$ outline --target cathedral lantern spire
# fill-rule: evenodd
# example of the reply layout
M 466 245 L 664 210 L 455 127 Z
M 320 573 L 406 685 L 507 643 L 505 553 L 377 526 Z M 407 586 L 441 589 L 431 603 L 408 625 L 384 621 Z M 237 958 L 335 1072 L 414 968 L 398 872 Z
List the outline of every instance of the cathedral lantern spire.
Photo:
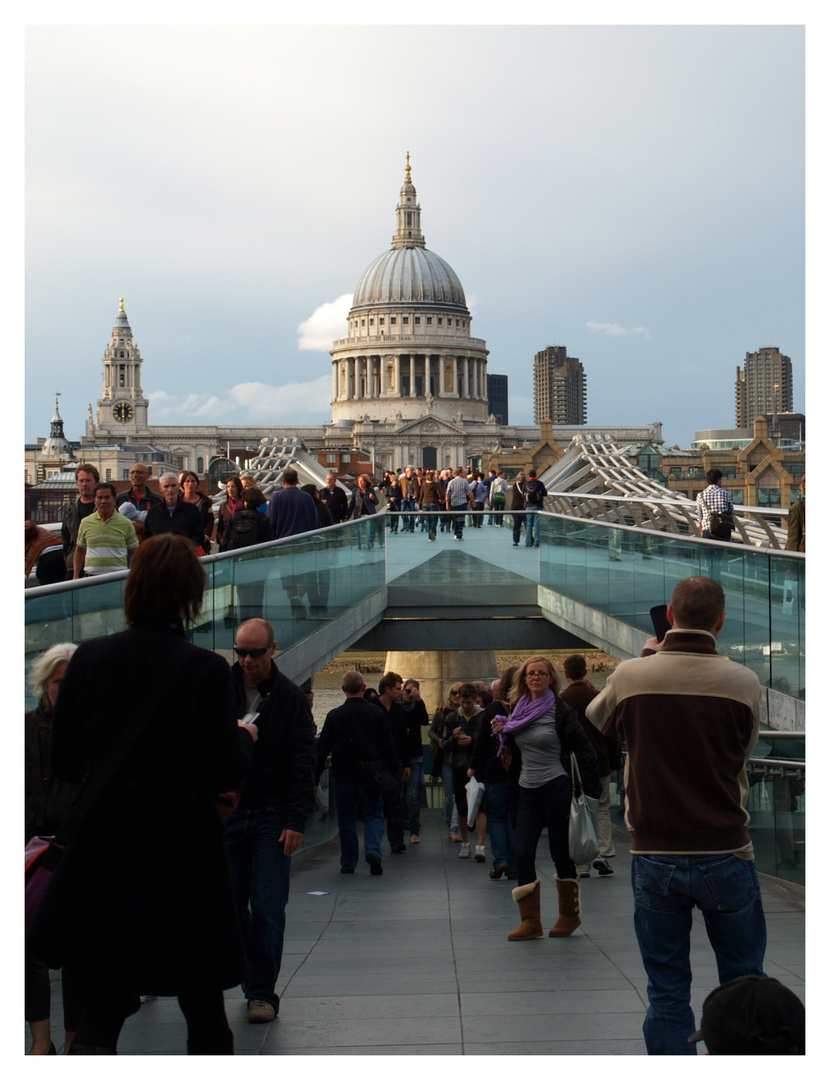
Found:
M 404 182 L 400 192 L 400 199 L 396 209 L 397 229 L 392 241 L 392 246 L 396 248 L 405 247 L 426 247 L 426 243 L 420 228 L 420 215 L 421 209 L 417 202 L 416 190 L 411 180 L 411 168 L 409 160 L 410 156 L 408 151 Z

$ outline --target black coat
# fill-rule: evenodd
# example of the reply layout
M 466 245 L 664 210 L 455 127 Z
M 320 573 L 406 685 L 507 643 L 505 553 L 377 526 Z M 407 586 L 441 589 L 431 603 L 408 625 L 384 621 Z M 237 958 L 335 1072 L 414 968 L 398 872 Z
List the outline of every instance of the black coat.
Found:
M 51 733 L 52 715 L 47 701 L 39 703 L 36 709 L 26 713 L 25 718 L 25 838 L 27 843 L 34 835 L 53 836 L 58 832 L 79 790 L 79 786 L 58 780 L 52 774 L 49 756 L 49 745 Z
M 145 726 L 106 789 L 91 808 L 48 889 L 29 935 L 30 947 L 52 967 L 66 965 L 85 981 L 138 993 L 175 996 L 184 991 L 234 987 L 245 977 L 242 944 L 232 891 L 222 825 L 214 807 L 216 796 L 238 785 L 251 744 L 249 734 L 237 728 L 229 667 L 222 657 L 187 643 L 180 627 L 135 626 L 123 632 L 83 643 L 70 660 L 61 688 L 52 728 L 52 762 L 55 775 L 76 783 L 107 754 L 132 711 L 150 708 Z M 151 701 L 154 683 L 175 669 L 175 686 L 153 707 Z
M 151 536 L 166 533 L 172 533 L 187 536 L 197 547 L 202 547 L 205 541 L 202 515 L 199 508 L 194 504 L 185 502 L 180 498 L 176 507 L 171 515 L 165 503 L 155 505 L 148 511 L 144 524 L 143 536 L 145 540 Z
M 259 736 L 240 788 L 240 809 L 272 807 L 275 824 L 302 833 L 314 810 L 314 798 L 316 755 L 316 729 L 306 695 L 296 684 L 278 670 L 272 660 L 271 675 L 256 687 L 263 698 L 257 708 L 259 716 L 256 722 Z M 245 694 L 241 667 L 237 661 L 232 667 L 236 715 L 240 719 L 246 711 Z
M 401 766 L 393 741 L 388 720 L 382 707 L 361 697 L 345 699 L 345 703 L 327 714 L 318 742 L 318 754 L 316 776 L 318 782 L 324 769 L 328 753 L 332 754 L 332 769 L 335 776 L 358 781 L 362 778 L 358 762 L 382 759 L 394 776 L 400 770 Z

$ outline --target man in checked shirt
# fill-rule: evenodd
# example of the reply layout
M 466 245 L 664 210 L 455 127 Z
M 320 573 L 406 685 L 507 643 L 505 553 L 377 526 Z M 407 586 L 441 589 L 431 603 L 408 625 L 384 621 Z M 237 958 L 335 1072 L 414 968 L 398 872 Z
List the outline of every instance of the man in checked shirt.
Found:
M 720 470 L 713 468 L 706 473 L 707 487 L 698 494 L 696 501 L 698 522 L 701 536 L 708 539 L 725 540 L 731 539 L 731 533 L 734 510 L 731 494 L 720 485 L 723 475 Z M 729 522 L 728 534 L 713 529 L 711 522 L 711 510 L 720 515 L 722 519 Z

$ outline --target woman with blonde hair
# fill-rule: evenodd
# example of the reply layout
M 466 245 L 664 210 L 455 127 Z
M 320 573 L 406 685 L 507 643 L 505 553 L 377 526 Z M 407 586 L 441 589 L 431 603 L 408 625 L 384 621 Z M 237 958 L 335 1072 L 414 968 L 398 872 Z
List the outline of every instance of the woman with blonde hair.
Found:
M 37 703 L 35 708 L 25 714 L 25 839 L 27 844 L 34 836 L 52 836 L 58 834 L 78 791 L 78 785 L 56 779 L 52 773 L 49 754 L 53 712 L 61 683 L 69 661 L 77 647 L 73 642 L 55 644 L 38 656 L 31 669 L 31 687 Z M 25 956 L 25 1019 L 29 1025 L 32 1038 L 30 1055 L 57 1054 L 51 1038 L 50 1009 L 50 979 L 48 967 L 27 950 Z M 70 979 L 64 978 L 62 985 L 65 1035 L 64 1052 L 69 1050 L 79 1019 L 79 1003 Z
M 535 866 L 536 849 L 543 829 L 547 826 L 550 855 L 555 865 L 560 918 L 549 932 L 550 937 L 569 936 L 580 924 L 580 891 L 575 865 L 568 850 L 568 826 L 572 791 L 570 754 L 575 753 L 585 794 L 598 798 L 601 791 L 596 754 L 574 710 L 559 698 L 556 672 L 550 658 L 537 655 L 527 659 L 517 672 L 507 701 L 513 706 L 509 720 L 493 717 L 491 729 L 510 750 L 509 776 L 518 802 L 516 825 L 517 886 L 513 891 L 513 899 L 518 903 L 521 919 L 519 927 L 508 936 L 508 940 L 525 940 L 542 936 L 540 883 Z

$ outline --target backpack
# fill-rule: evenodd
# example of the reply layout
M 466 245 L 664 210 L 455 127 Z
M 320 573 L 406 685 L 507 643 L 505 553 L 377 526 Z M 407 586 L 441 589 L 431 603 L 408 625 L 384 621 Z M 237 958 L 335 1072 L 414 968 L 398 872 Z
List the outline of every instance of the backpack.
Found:
M 231 526 L 231 536 L 226 550 L 236 550 L 262 542 L 268 537 L 262 534 L 267 532 L 261 525 L 261 518 L 257 511 L 241 511 L 236 514 Z
M 540 483 L 535 479 L 530 479 L 525 484 L 523 493 L 526 504 L 534 506 L 541 506 L 543 502 L 542 487 Z

